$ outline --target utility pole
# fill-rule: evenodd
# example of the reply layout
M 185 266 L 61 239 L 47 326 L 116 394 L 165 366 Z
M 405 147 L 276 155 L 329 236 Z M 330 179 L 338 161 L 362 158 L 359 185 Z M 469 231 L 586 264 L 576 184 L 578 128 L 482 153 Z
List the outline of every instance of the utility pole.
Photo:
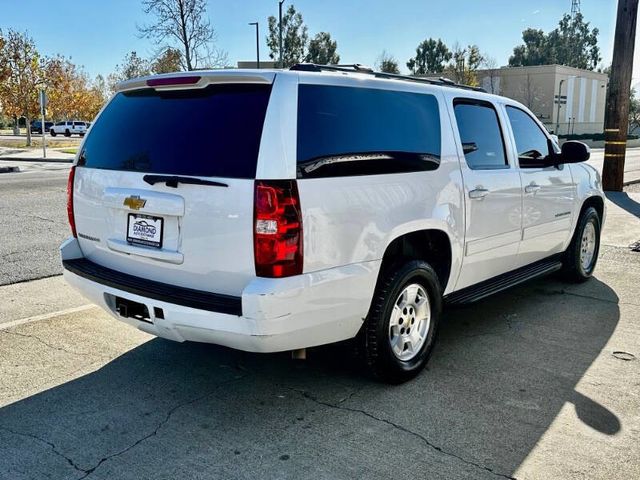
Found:
M 282 12 L 282 7 L 285 1 L 286 0 L 280 0 L 279 3 L 279 60 L 280 68 L 284 68 L 283 59 L 283 35 Z
M 636 26 L 639 0 L 618 0 L 618 4 L 613 56 L 605 116 L 605 148 L 603 172 L 603 184 L 604 190 L 613 191 L 622 191 L 624 180 L 624 172 L 631 84 Z
M 257 69 L 260 69 L 260 63 L 259 42 L 259 22 L 252 22 L 248 24 L 256 27 L 256 53 L 257 65 Z

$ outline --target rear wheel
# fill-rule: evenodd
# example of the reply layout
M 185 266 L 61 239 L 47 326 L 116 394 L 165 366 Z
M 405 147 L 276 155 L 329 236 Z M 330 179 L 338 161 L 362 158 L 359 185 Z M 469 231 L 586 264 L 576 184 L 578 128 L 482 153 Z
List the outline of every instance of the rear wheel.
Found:
M 601 225 L 599 215 L 595 208 L 589 207 L 583 211 L 577 225 L 575 233 L 563 259 L 565 277 L 570 281 L 579 282 L 583 282 L 589 279 L 592 275 L 596 265 L 599 253 Z
M 71 132 L 67 129 L 66 129 L 64 134 L 66 137 L 70 137 L 71 136 Z
M 415 260 L 403 264 L 399 264 L 383 273 L 375 293 L 371 309 L 365 323 L 364 346 L 368 364 L 371 370 L 382 379 L 390 383 L 401 383 L 415 377 L 426 365 L 434 346 L 440 316 L 442 300 L 440 287 L 436 273 L 428 263 Z
M 50 130 L 49 132 L 52 137 L 55 137 L 56 135 L 56 134 L 55 130 L 51 129 Z

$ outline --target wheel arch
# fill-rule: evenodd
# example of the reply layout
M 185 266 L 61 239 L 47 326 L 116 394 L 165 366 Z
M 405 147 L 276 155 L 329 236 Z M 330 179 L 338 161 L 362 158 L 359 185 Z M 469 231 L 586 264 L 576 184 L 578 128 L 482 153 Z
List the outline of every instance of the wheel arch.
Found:
M 390 240 L 383 254 L 378 276 L 378 280 L 385 274 L 387 270 L 399 261 L 422 260 L 430 264 L 436 272 L 442 291 L 445 291 L 452 278 L 453 248 L 450 236 L 446 231 L 436 228 L 426 228 L 403 233 Z

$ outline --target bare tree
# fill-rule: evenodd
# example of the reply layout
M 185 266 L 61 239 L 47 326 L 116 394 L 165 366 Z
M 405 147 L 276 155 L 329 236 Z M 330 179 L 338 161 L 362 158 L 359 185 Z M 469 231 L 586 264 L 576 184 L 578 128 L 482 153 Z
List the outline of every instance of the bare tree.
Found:
M 482 65 L 486 70 L 487 75 L 484 77 L 488 79 L 488 92 L 494 94 L 500 94 L 500 80 L 498 64 L 495 58 L 489 56 L 485 54 L 483 57 Z
M 536 103 L 539 99 L 540 92 L 536 85 L 532 81 L 530 74 L 527 74 L 526 82 L 519 86 L 520 101 L 524 104 L 530 109 L 533 110 Z
M 225 66 L 227 59 L 226 53 L 215 48 L 217 38 L 216 33 L 206 14 L 206 0 L 143 0 L 142 2 L 145 13 L 153 15 L 156 20 L 151 24 L 137 27 L 140 34 L 143 38 L 149 38 L 161 43 L 166 43 L 165 47 L 179 46 L 181 53 L 182 68 L 189 71 L 201 68 Z
M 477 77 L 476 73 L 484 59 L 477 45 L 470 45 L 465 48 L 461 47 L 457 41 L 452 48 L 452 61 L 445 70 L 446 73 L 450 74 L 455 82 L 463 84 L 473 85 L 477 85 Z

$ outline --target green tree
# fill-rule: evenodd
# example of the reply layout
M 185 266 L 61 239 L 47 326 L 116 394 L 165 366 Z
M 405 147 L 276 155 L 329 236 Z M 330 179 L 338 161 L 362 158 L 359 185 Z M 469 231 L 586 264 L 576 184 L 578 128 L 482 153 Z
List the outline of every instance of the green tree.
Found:
M 480 52 L 478 45 L 470 45 L 463 49 L 459 44 L 455 44 L 452 50 L 452 61 L 445 70 L 451 77 L 457 83 L 475 86 L 478 85 L 477 76 L 477 71 L 484 62 L 484 57 Z
M 182 70 L 181 66 L 182 64 L 182 55 L 179 49 L 168 47 L 153 61 L 151 62 L 150 69 L 152 73 L 156 74 L 176 72 Z
M 115 91 L 116 85 L 123 81 L 139 77 L 146 76 L 151 74 L 151 67 L 148 60 L 138 55 L 136 51 L 132 51 L 126 55 L 121 64 L 116 65 L 114 72 L 108 76 L 107 82 L 111 91 Z
M 579 13 L 574 17 L 566 13 L 559 22 L 558 27 L 547 34 L 540 30 L 530 28 L 523 31 L 523 44 L 516 46 L 509 60 L 509 66 L 523 66 L 553 64 L 560 64 L 578 68 L 592 70 L 596 68 L 601 59 L 600 50 L 597 44 L 599 32 L 597 28 L 590 29 L 590 23 L 584 21 L 583 15 Z
M 307 54 L 304 61 L 323 65 L 338 64 L 340 60 L 340 56 L 337 53 L 337 42 L 331 38 L 330 34 L 326 32 L 320 32 L 310 41 Z
M 291 66 L 304 60 L 308 41 L 308 29 L 303 20 L 301 13 L 297 12 L 294 6 L 290 5 L 287 10 L 282 19 L 283 41 L 283 63 L 282 68 L 286 68 Z M 278 61 L 280 57 L 279 36 L 279 28 L 278 19 L 271 15 L 268 19 L 268 26 L 267 45 L 270 50 L 269 58 Z
M 398 61 L 390 54 L 385 51 L 383 51 L 378 58 L 376 62 L 376 69 L 384 73 L 399 74 L 400 72 Z
M 22 33 L 9 29 L 5 37 L 0 30 L 0 37 L 3 38 L 0 53 L 0 70 L 5 78 L 0 84 L 0 99 L 4 112 L 12 117 L 17 121 L 19 117 L 25 117 L 27 128 L 27 146 L 31 145 L 30 121 L 36 117 L 39 111 L 38 92 L 40 88 L 44 86 L 44 69 L 46 60 L 40 56 L 33 40 L 26 32 Z
M 430 38 L 421 42 L 416 49 L 416 55 L 407 62 L 407 66 L 413 75 L 422 75 L 430 73 L 440 73 L 444 71 L 445 63 L 451 59 L 452 55 L 447 46 L 443 43 L 441 39 L 436 39 Z

